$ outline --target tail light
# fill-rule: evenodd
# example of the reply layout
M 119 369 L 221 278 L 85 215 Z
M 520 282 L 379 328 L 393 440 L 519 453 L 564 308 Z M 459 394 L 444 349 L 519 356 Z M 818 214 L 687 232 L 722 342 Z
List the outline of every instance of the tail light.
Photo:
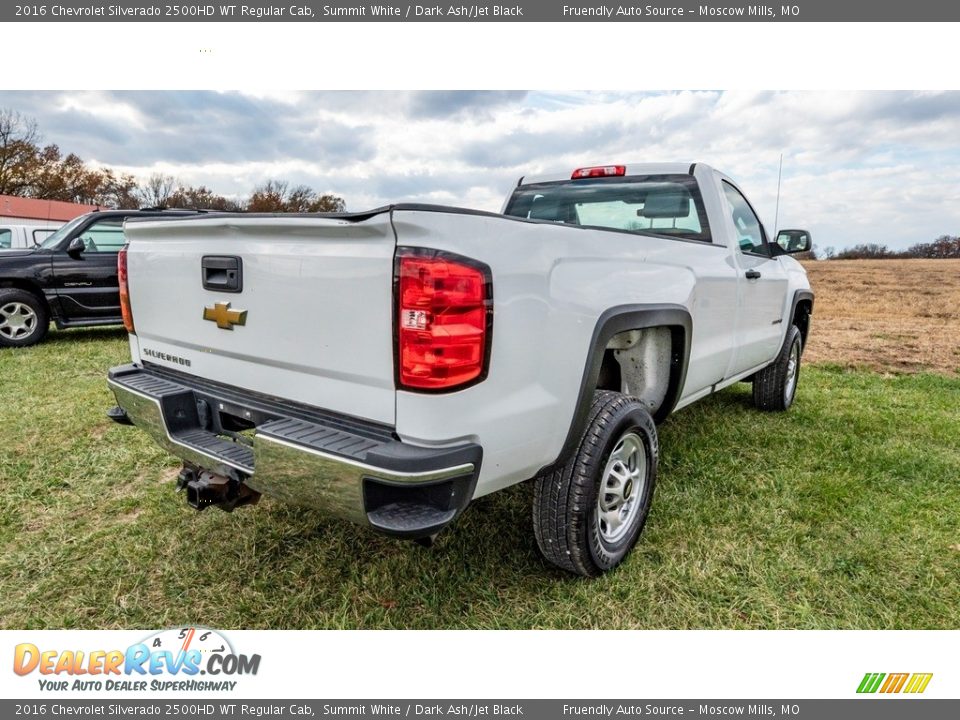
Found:
M 118 252 L 118 279 L 121 310 L 124 325 L 128 333 L 135 334 L 135 330 L 130 302 L 128 282 L 127 253 L 127 246 L 125 246 Z
M 426 391 L 443 391 L 467 386 L 483 379 L 486 375 L 489 358 L 492 327 L 492 276 L 488 266 L 460 256 L 433 250 L 400 248 L 396 257 L 397 365 L 398 387 Z
M 602 166 L 579 168 L 572 172 L 571 179 L 579 179 L 614 176 L 624 176 L 626 173 L 626 165 L 611 165 L 609 166 Z

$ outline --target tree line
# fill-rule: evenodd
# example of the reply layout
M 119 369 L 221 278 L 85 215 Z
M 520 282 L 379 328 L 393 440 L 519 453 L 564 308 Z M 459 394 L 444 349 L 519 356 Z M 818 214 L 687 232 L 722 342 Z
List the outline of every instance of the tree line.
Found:
M 0 109 L 0 194 L 47 200 L 56 200 L 111 208 L 170 207 L 227 211 L 272 212 L 339 212 L 345 209 L 344 200 L 338 196 L 320 193 L 306 185 L 289 183 L 283 180 L 269 180 L 255 187 L 247 198 L 235 199 L 219 194 L 203 185 L 193 186 L 181 182 L 173 176 L 156 173 L 140 183 L 132 174 L 117 172 L 109 168 L 92 166 L 73 153 L 64 154 L 56 144 L 43 144 L 36 120 L 9 109 Z
M 915 244 L 904 250 L 892 250 L 883 244 L 871 243 L 858 244 L 838 251 L 831 247 L 817 252 L 817 259 L 960 259 L 960 236 L 943 235 L 933 241 Z

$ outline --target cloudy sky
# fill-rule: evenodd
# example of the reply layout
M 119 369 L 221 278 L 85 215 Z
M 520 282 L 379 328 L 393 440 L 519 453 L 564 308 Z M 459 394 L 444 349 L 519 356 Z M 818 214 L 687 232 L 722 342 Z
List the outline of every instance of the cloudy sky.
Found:
M 778 226 L 810 228 L 817 246 L 839 248 L 861 242 L 879 242 L 898 249 L 945 234 L 960 234 L 960 93 L 687 91 L 662 93 L 448 92 L 86 92 L 58 92 L 0 92 L 0 105 L 37 119 L 44 141 L 59 144 L 61 149 L 144 178 L 157 171 L 229 196 L 242 196 L 265 178 L 285 179 L 344 197 L 349 210 L 361 210 L 393 202 L 413 200 L 496 210 L 519 176 L 546 170 L 565 170 L 588 164 L 657 161 L 708 162 L 740 181 L 771 230 L 775 219 L 778 157 L 783 154 L 783 175 Z

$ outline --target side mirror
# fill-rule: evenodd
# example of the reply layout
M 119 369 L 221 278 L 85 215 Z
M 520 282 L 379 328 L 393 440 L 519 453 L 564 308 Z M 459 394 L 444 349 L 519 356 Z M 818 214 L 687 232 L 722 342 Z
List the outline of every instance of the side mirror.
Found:
M 67 252 L 71 257 L 78 258 L 86 249 L 86 245 L 84 241 L 81 237 L 77 237 L 71 240 L 67 248 Z
M 778 232 L 776 242 L 783 253 L 790 254 L 808 252 L 812 249 L 812 238 L 808 231 L 800 229 L 786 229 Z

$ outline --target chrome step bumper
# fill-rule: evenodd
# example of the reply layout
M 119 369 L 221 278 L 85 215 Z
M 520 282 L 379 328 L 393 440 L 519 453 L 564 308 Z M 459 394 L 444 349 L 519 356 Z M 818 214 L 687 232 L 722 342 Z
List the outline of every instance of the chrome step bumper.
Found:
M 332 516 L 368 525 L 385 534 L 413 537 L 430 536 L 450 522 L 470 503 L 483 456 L 479 445 L 468 444 L 439 448 L 416 447 L 399 441 L 390 427 L 291 403 L 153 366 L 127 365 L 111 369 L 107 381 L 127 419 L 146 432 L 164 449 L 191 465 L 241 481 L 256 491 L 294 504 L 318 507 Z M 240 423 L 252 430 L 244 436 L 224 429 L 223 424 Z

